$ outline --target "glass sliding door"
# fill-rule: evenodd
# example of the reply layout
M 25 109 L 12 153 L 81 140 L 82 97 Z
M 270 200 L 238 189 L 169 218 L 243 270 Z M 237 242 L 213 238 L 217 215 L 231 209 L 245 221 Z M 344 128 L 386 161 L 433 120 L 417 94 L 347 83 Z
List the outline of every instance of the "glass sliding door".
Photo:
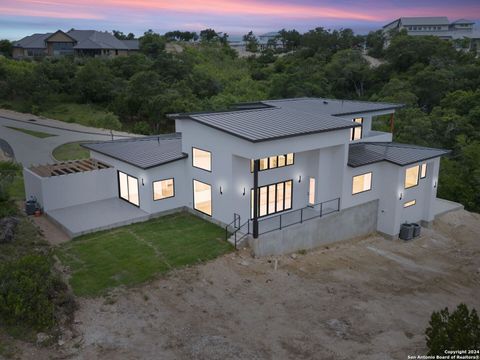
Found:
M 119 193 L 119 197 L 135 205 L 135 206 L 139 206 L 139 196 L 138 179 L 125 173 L 118 171 Z
M 293 181 L 291 180 L 282 182 L 258 187 L 258 217 L 269 215 L 292 209 L 292 190 Z M 253 219 L 254 200 L 253 202 L 254 192 L 252 188 L 251 193 L 251 216 Z

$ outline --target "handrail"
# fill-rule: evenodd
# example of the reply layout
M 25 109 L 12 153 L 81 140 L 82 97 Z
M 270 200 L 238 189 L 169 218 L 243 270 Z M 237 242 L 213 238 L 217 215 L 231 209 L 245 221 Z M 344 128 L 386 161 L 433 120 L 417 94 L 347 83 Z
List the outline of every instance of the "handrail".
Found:
M 228 240 L 228 229 L 233 223 L 233 227 L 236 228 L 237 228 L 236 223 L 237 225 L 237 219 L 239 224 L 240 224 L 240 215 L 235 213 L 234 214 L 234 220 L 230 223 L 225 226 L 225 240 Z
M 237 243 L 244 238 L 244 237 L 249 235 L 250 233 L 250 219 L 248 219 L 245 223 L 240 225 L 234 232 L 234 246 L 236 250 L 237 248 Z M 238 239 L 237 238 L 237 232 L 239 232 L 246 224 L 247 226 L 247 232 Z

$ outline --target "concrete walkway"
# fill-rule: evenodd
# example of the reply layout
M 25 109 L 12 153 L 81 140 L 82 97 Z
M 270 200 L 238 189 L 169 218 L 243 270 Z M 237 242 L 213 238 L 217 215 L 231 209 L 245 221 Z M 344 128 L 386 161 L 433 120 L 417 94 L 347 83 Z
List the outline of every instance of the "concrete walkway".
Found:
M 65 143 L 81 141 L 100 141 L 111 140 L 111 134 L 109 130 L 92 128 L 76 124 L 66 123 L 59 121 L 48 119 L 41 119 L 32 115 L 13 112 L 5 110 L 0 110 L 0 138 L 7 142 L 12 149 L 16 160 L 26 167 L 33 165 L 45 164 L 55 162 L 52 153 L 55 148 Z M 39 138 L 8 127 L 12 127 L 42 132 L 54 135 L 50 137 Z M 114 138 L 137 136 L 133 134 L 114 132 Z M 34 122 L 28 120 L 34 118 Z
M 56 223 L 71 237 L 75 237 L 92 232 L 109 229 L 116 227 L 147 220 L 150 218 L 149 214 L 130 204 L 118 198 L 112 198 L 110 199 L 102 200 L 49 211 L 47 215 Z

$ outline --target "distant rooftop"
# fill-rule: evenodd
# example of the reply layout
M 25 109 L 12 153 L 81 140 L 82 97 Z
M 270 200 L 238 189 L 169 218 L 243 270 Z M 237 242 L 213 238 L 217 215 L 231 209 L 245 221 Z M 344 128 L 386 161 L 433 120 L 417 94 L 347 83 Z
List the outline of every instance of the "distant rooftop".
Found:
M 441 17 L 401 17 L 400 19 L 403 25 L 448 25 L 450 24 L 448 19 L 445 15 Z
M 391 110 L 404 106 L 399 104 L 341 100 L 317 98 L 297 98 L 295 99 L 271 100 L 237 105 L 234 109 L 227 111 L 199 113 L 171 114 L 170 118 L 183 119 L 190 119 L 252 142 L 256 142 L 309 134 L 352 128 L 360 125 L 350 120 L 355 114 Z
M 357 167 L 375 163 L 385 161 L 401 166 L 403 166 L 449 154 L 450 151 L 446 150 L 399 143 L 373 142 L 362 142 L 358 143 L 350 144 L 349 151 L 348 166 L 353 167 Z
M 134 138 L 82 144 L 83 147 L 125 162 L 140 168 L 146 169 L 185 158 L 188 156 L 182 152 L 181 141 L 181 134 L 175 133 L 139 138 Z

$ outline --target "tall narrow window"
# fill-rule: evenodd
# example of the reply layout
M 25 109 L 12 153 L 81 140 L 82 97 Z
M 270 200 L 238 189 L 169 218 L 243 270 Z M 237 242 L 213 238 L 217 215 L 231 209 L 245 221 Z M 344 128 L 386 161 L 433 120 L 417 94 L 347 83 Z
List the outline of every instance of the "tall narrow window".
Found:
M 268 213 L 271 214 L 275 213 L 276 211 L 276 184 L 275 184 L 268 186 Z
M 153 198 L 155 201 L 164 199 L 169 198 L 174 196 L 174 180 L 172 177 L 171 179 L 167 179 L 153 182 Z
M 196 148 L 192 148 L 192 159 L 193 163 L 192 164 L 193 166 L 207 171 L 211 171 L 211 152 L 203 150 Z
M 406 169 L 405 174 L 405 182 L 404 187 L 407 189 L 415 186 L 418 185 L 419 175 L 419 165 L 417 165 Z
M 276 192 L 277 196 L 276 197 L 276 211 L 279 212 L 284 210 L 284 183 L 278 183 L 277 185 Z
M 139 196 L 138 183 L 138 179 L 125 173 L 118 171 L 119 191 L 119 197 L 139 207 Z
M 315 204 L 315 178 L 310 178 L 309 187 L 309 192 L 308 197 L 310 206 Z
M 210 216 L 212 215 L 211 187 L 211 185 L 193 179 L 194 201 L 194 209 L 195 209 Z
M 371 190 L 372 178 L 372 174 L 371 172 L 359 175 L 353 177 L 352 182 L 352 195 L 353 195 L 367 191 Z
M 260 188 L 259 205 L 259 216 L 263 216 L 267 215 L 267 202 L 268 198 L 267 196 L 268 192 L 268 188 L 266 187 L 262 187 Z
M 351 129 L 351 141 L 358 140 L 362 138 L 363 119 L 364 118 L 357 118 L 353 119 L 353 122 L 360 124 L 362 125 Z
M 421 166 L 421 173 L 420 178 L 422 178 L 422 179 L 426 177 L 427 173 L 427 164 L 425 163 L 424 162 Z
M 287 159 L 286 164 L 289 165 L 293 165 L 294 163 L 294 153 L 288 153 L 287 155 Z

